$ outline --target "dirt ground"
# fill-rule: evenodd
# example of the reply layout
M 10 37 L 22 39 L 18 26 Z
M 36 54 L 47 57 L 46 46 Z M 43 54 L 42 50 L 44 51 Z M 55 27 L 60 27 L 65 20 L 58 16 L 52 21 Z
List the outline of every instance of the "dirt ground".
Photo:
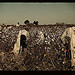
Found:
M 68 70 L 68 71 L 72 70 L 70 60 L 70 58 L 66 57 L 65 58 L 65 54 L 63 50 L 62 48 L 62 50 L 58 50 L 58 53 L 56 53 L 54 49 L 50 50 L 49 51 L 49 46 L 48 46 L 44 44 L 45 45 L 39 46 L 35 46 L 34 48 L 30 48 L 24 49 L 26 50 L 17 56 L 13 55 L 15 54 L 10 52 L 8 53 L 6 53 L 2 55 L 0 55 L 0 70 L 3 71 L 30 71 L 28 70 L 33 71 L 57 71 L 55 70 L 59 71 L 63 71 L 61 70 L 65 71 Z
M 19 30 L 25 28 L 23 27 L 15 27 L 17 28 L 13 27 L 14 28 L 7 30 L 8 31 L 4 32 L 3 33 L 4 29 L 0 32 L 2 32 L 0 35 L 1 35 L 0 40 L 1 40 L 0 45 L 0 71 L 74 71 L 74 69 L 75 68 L 71 67 L 71 63 L 70 59 L 71 61 L 70 54 L 70 50 L 68 53 L 68 51 L 61 41 L 60 38 L 60 37 L 65 29 L 66 27 L 65 27 L 58 26 L 54 27 L 54 31 L 53 28 L 45 27 L 41 28 L 43 27 L 39 27 L 39 30 L 43 31 L 42 32 L 47 34 L 47 38 L 45 38 L 43 43 L 41 44 L 42 43 L 37 44 L 36 39 L 36 37 L 34 40 L 34 35 L 36 32 L 34 31 L 38 31 L 38 27 L 36 28 L 29 29 L 31 30 L 29 31 L 31 35 L 30 39 L 27 43 L 27 48 L 25 48 L 24 52 L 21 52 L 23 53 L 17 55 L 17 56 L 13 53 L 11 51 L 13 48 L 13 44 L 16 42 L 15 39 L 17 35 Z M 66 38 L 66 43 L 69 39 L 70 38 Z M 5 36 L 8 35 L 8 37 Z M 11 34 L 12 32 L 12 36 Z M 14 35 L 15 33 L 15 37 Z M 2 50 L 4 51 L 1 51 Z

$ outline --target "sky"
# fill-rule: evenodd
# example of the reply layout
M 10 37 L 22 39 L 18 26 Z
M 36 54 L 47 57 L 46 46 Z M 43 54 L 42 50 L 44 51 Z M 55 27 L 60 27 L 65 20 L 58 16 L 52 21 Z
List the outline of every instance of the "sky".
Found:
M 58 2 L 52 3 L 28 3 L 18 2 L 20 3 L 16 2 L 15 3 L 11 2 L 13 3 L 0 3 L 0 24 L 4 24 L 2 23 L 10 25 L 8 24 L 15 24 L 13 25 L 17 24 L 18 21 L 20 24 L 24 24 L 25 19 L 26 20 L 29 20 L 30 23 L 33 23 L 34 21 L 38 21 L 40 25 L 41 23 L 41 25 L 46 24 L 46 25 L 49 24 L 56 24 L 57 22 L 60 23 L 65 22 L 63 23 L 71 24 L 75 24 L 75 3 L 56 3 Z

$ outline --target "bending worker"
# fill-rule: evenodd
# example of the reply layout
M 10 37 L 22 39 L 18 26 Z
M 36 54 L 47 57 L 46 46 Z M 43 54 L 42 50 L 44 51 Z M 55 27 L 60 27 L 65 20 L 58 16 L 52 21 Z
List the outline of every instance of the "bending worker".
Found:
M 71 41 L 70 39 L 70 44 L 71 56 L 71 65 L 74 66 L 75 66 L 75 27 L 71 27 L 66 29 L 65 30 L 63 34 L 62 33 L 61 39 L 65 45 L 65 39 L 66 35 L 68 37 L 70 37 Z

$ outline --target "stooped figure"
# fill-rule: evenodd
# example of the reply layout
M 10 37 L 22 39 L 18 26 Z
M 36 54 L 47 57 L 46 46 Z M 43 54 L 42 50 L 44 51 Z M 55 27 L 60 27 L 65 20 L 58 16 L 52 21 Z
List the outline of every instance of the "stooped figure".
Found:
M 65 37 L 68 36 L 66 37 L 70 37 L 70 44 L 71 56 L 71 66 L 75 66 L 75 27 L 72 27 L 65 29 L 65 31 L 61 37 L 61 39 L 65 45 L 66 41 L 65 43 Z
M 15 43 L 14 48 L 12 52 L 16 54 L 17 55 L 23 51 L 24 51 L 24 49 L 27 45 L 26 44 L 26 40 L 28 40 L 29 34 L 29 32 L 25 30 L 20 30 L 17 38 L 17 42 Z

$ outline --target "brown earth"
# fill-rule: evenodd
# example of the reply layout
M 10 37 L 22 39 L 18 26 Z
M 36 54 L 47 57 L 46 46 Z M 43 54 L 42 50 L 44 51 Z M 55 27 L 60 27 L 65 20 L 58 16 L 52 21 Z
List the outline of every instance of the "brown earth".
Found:
M 45 26 L 47 25 L 39 26 L 41 25 L 36 26 L 30 25 L 32 26 L 24 26 L 22 25 L 18 27 L 13 25 L 12 24 L 12 28 L 11 28 L 6 31 L 6 29 L 10 27 L 10 25 L 8 26 L 2 26 L 2 30 L 0 30 L 0 70 L 3 71 L 30 71 L 28 70 L 33 71 L 31 70 L 36 71 L 53 71 L 55 70 L 60 71 L 64 70 L 62 71 L 68 71 L 66 70 L 71 71 L 75 69 L 72 69 L 70 59 L 70 52 L 67 52 L 68 50 L 65 47 L 61 41 L 60 38 L 63 33 L 66 27 L 67 28 L 71 26 L 69 25 L 51 25 Z M 23 51 L 25 52 L 23 52 L 17 56 L 13 55 L 15 54 L 11 52 L 13 50 L 14 46 L 15 42 L 16 43 L 18 32 L 19 34 L 19 30 L 22 30 L 25 29 L 29 31 L 30 35 L 30 37 L 28 41 L 27 42 L 27 48 Z M 37 30 L 38 31 L 42 31 L 44 35 L 45 33 L 46 35 L 46 36 L 43 43 L 40 42 L 40 43 L 36 40 L 39 38 L 35 38 Z M 68 38 L 66 38 L 66 42 L 68 42 L 71 40 Z M 1 53 L 4 52 L 4 54 Z M 67 53 L 67 54 L 66 56 L 66 51 Z

